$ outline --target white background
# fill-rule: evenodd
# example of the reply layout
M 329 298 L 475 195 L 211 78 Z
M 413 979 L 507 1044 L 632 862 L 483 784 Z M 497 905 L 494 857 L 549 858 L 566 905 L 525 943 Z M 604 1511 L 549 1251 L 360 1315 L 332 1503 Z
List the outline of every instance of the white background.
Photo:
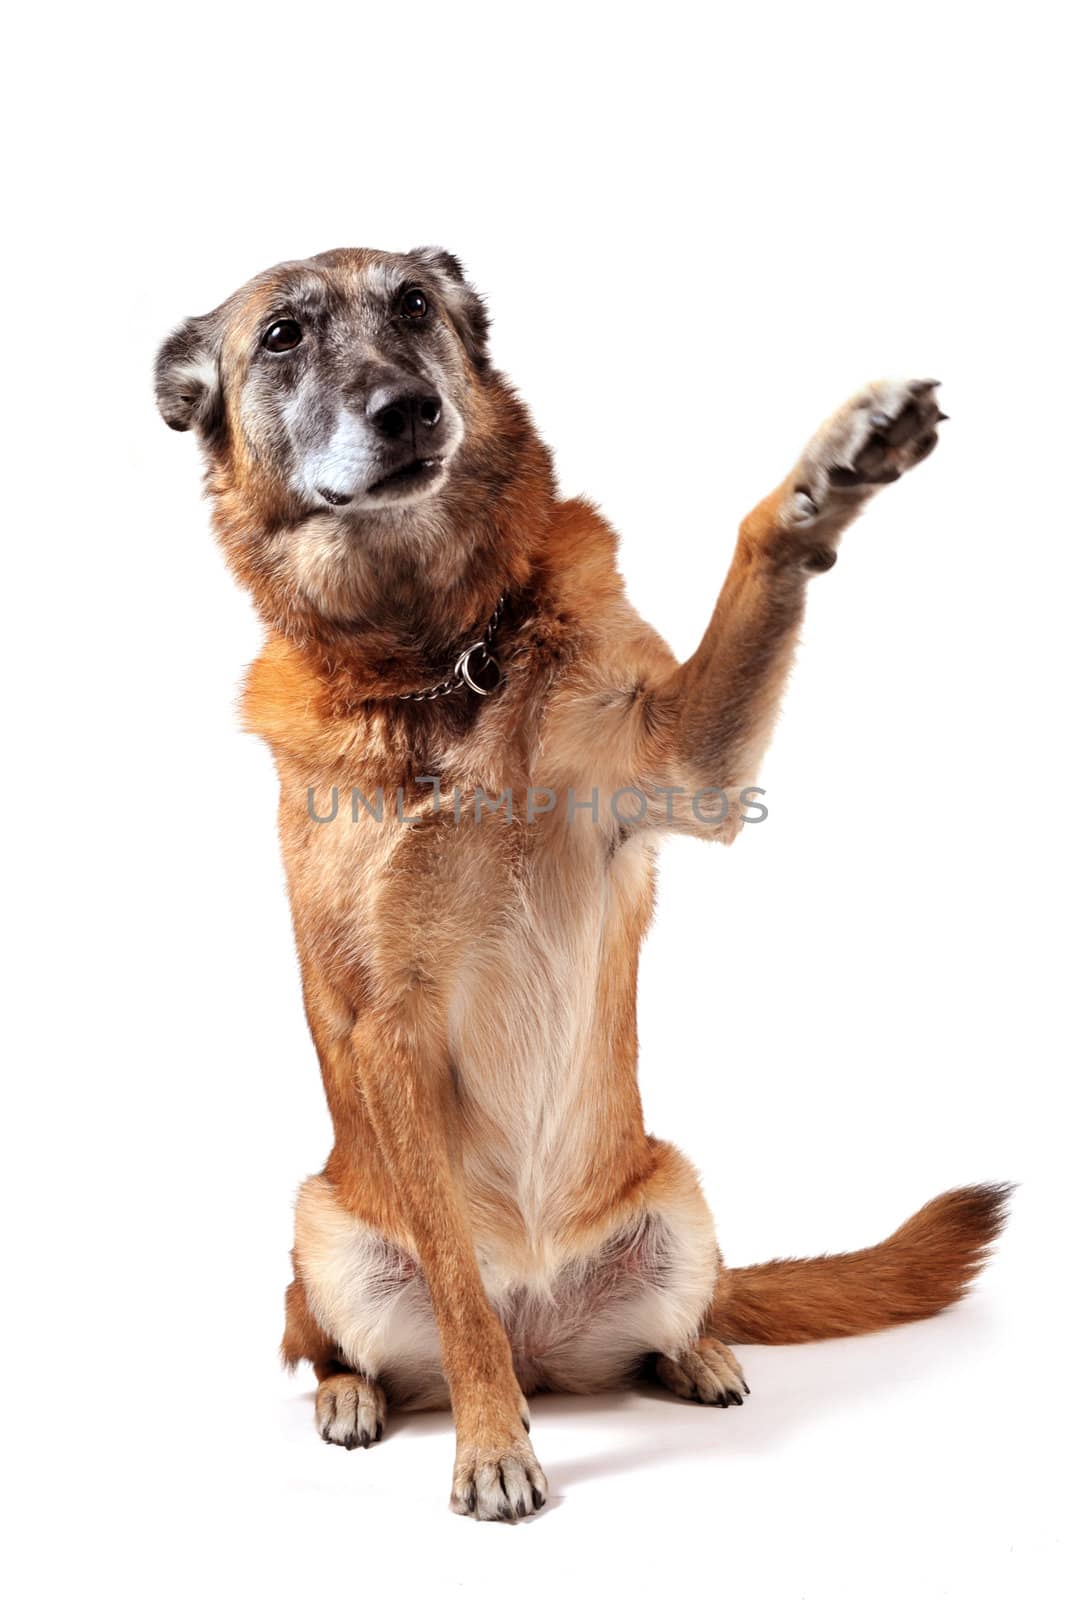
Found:
M 1051 6 L 915 5 L 288 6 L 59 7 L 8 46 L 9 251 L 4 645 L 13 759 L 5 791 L 12 940 L 4 1157 L 9 1425 L 16 1491 L 15 1594 L 716 1594 L 728 1597 L 1045 1596 L 1055 1591 L 1062 1450 L 1062 622 L 1065 573 L 1061 58 Z M 968 1305 L 932 1324 L 848 1343 L 742 1351 L 753 1392 L 742 1411 L 702 1411 L 656 1393 L 533 1402 L 534 1440 L 554 1490 L 548 1511 L 522 1528 L 475 1525 L 446 1512 L 452 1446 L 448 1418 L 394 1418 L 381 1448 L 347 1455 L 314 1436 L 308 1373 L 288 1381 L 276 1365 L 293 1193 L 327 1153 L 330 1132 L 305 1027 L 274 833 L 274 779 L 267 753 L 238 731 L 232 703 L 259 628 L 211 545 L 193 441 L 167 432 L 151 406 L 150 360 L 166 331 L 274 261 L 348 243 L 405 249 L 430 242 L 455 250 L 491 299 L 497 360 L 518 382 L 555 453 L 564 492 L 589 492 L 619 528 L 630 593 L 681 654 L 695 647 L 725 571 L 738 518 L 780 478 L 820 418 L 870 376 L 937 376 L 951 417 L 939 452 L 850 531 L 836 570 L 813 586 L 805 641 L 764 778 L 771 817 L 728 850 L 672 840 L 641 978 L 642 1081 L 651 1129 L 680 1142 L 701 1167 L 729 1261 L 848 1248 L 879 1239 L 933 1193 L 961 1181 L 1010 1178 L 1022 1183 L 1001 1252 Z

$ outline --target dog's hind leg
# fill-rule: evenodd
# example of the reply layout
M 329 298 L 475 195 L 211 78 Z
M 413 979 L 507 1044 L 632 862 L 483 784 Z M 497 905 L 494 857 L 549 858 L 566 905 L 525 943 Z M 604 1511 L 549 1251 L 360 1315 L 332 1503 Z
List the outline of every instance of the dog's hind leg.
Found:
M 385 1392 L 381 1384 L 354 1371 L 342 1368 L 332 1374 L 320 1376 L 315 1402 L 316 1427 L 325 1441 L 343 1446 L 350 1450 L 358 1446 L 366 1448 L 382 1439 L 387 1407 Z
M 322 1329 L 312 1314 L 299 1268 L 286 1293 L 286 1323 L 281 1352 L 287 1366 L 293 1368 L 304 1359 L 313 1366 L 318 1383 L 315 1401 L 315 1417 L 317 1429 L 324 1440 L 352 1449 L 358 1446 L 365 1448 L 381 1440 L 387 1411 L 386 1393 L 380 1383 L 355 1370 L 346 1363 L 338 1346 Z
M 655 1361 L 655 1373 L 661 1383 L 679 1397 L 708 1405 L 723 1407 L 743 1404 L 743 1395 L 750 1392 L 741 1367 L 732 1350 L 715 1338 L 706 1335 L 697 1339 L 691 1347 L 672 1358 L 661 1354 Z

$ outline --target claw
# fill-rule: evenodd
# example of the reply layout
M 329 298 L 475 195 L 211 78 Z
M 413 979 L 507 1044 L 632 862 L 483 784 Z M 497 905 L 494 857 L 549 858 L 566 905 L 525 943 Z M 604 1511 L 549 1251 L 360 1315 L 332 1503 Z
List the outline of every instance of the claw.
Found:
M 940 380 L 919 380 L 909 384 L 909 391 L 912 395 L 917 397 L 929 393 L 934 389 L 940 387 Z
M 806 488 L 797 488 L 795 495 L 800 513 L 805 516 L 812 518 L 816 516 L 818 509 L 815 499 Z

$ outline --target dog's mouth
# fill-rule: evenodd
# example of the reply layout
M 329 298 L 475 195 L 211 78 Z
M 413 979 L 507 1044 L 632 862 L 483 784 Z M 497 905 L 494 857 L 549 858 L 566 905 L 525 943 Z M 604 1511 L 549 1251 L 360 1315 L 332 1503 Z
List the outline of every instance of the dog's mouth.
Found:
M 414 457 L 380 474 L 377 478 L 360 483 L 357 488 L 346 491 L 319 483 L 314 486 L 315 502 L 335 508 L 343 514 L 361 515 L 376 509 L 414 501 L 434 495 L 446 479 L 453 452 L 446 450 L 439 454 Z
M 367 486 L 365 493 L 371 497 L 398 492 L 402 494 L 407 490 L 417 486 L 423 486 L 441 474 L 444 468 L 444 459 L 440 456 L 428 457 L 419 457 L 386 474 Z

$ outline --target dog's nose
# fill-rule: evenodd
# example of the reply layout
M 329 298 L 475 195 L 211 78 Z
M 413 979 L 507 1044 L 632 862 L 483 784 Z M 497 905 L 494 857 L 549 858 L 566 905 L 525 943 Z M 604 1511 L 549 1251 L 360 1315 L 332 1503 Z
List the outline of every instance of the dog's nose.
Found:
M 440 396 L 428 390 L 399 392 L 395 391 L 380 391 L 372 395 L 367 407 L 367 417 L 372 426 L 387 439 L 398 439 L 408 433 L 432 430 L 440 420 L 442 410 Z

